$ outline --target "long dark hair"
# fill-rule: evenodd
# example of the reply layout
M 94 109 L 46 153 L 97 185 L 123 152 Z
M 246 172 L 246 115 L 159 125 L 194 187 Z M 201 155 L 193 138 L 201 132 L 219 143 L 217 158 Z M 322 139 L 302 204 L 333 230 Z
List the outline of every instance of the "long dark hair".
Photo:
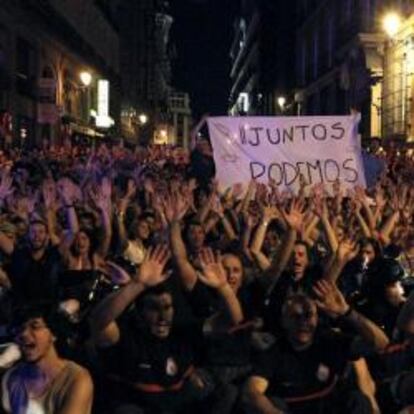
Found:
M 79 233 L 83 233 L 88 237 L 90 244 L 88 254 L 89 259 L 92 261 L 94 255 L 97 251 L 99 245 L 97 236 L 96 236 L 95 232 L 88 228 L 80 228 L 77 234 L 70 247 L 70 251 L 73 256 L 77 257 L 79 256 L 79 252 L 77 249 L 75 240 Z

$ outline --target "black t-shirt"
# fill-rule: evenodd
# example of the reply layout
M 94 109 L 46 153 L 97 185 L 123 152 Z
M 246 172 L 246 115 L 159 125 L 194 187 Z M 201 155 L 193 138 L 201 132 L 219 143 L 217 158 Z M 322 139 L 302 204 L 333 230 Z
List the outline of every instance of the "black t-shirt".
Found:
M 199 150 L 195 149 L 191 154 L 191 158 L 189 176 L 196 178 L 200 185 L 207 187 L 212 179 L 215 175 L 215 166 L 213 157 L 202 154 Z
M 59 273 L 62 265 L 61 256 L 56 246 L 48 246 L 43 256 L 40 260 L 34 260 L 31 253 L 30 248 L 26 246 L 18 249 L 13 252 L 10 263 L 7 269 L 12 285 L 13 295 L 18 302 L 49 301 L 57 298 Z
M 380 383 L 390 379 L 397 375 L 414 368 L 414 341 L 406 341 L 401 343 L 391 343 L 383 352 L 374 354 L 368 357 L 367 359 L 370 371 L 375 381 Z
M 100 350 L 106 371 L 109 376 L 116 377 L 118 382 L 123 382 L 127 387 L 123 396 L 117 396 L 125 401 L 134 401 L 139 400 L 151 406 L 164 407 L 174 403 L 174 399 L 180 398 L 180 392 L 197 362 L 198 350 L 202 335 L 202 329 L 200 325 L 183 326 L 172 330 L 168 338 L 159 339 L 151 335 L 139 325 L 135 311 L 131 309 L 127 314 L 122 316 L 118 322 L 121 334 L 119 342 L 112 347 Z
M 270 294 L 267 295 L 263 292 L 261 307 L 261 315 L 263 318 L 265 326 L 265 330 L 276 333 L 280 331 L 280 320 L 283 304 L 289 295 L 297 293 L 312 295 L 312 288 L 315 282 L 321 278 L 323 274 L 322 269 L 318 266 L 313 266 L 306 269 L 304 276 L 300 280 L 296 280 L 290 272 L 283 272 Z
M 212 335 L 205 338 L 203 355 L 204 359 L 203 363 L 207 366 L 222 367 L 242 367 L 250 365 L 250 357 L 252 352 L 251 341 L 251 331 L 247 329 L 240 329 L 221 334 Z
M 317 332 L 313 343 L 310 347 L 302 351 L 295 351 L 286 338 L 280 338 L 270 350 L 258 356 L 252 375 L 262 377 L 268 380 L 269 384 L 266 394 L 270 397 L 278 397 L 284 399 L 287 403 L 294 404 L 294 399 L 315 394 L 334 386 L 337 379 L 344 371 L 347 361 L 357 358 L 351 352 L 352 337 L 329 330 L 330 331 Z
M 379 299 L 369 300 L 363 303 L 361 306 L 357 307 L 357 310 L 367 317 L 379 326 L 384 330 L 388 337 L 392 337 L 396 324 L 397 319 L 403 304 L 399 306 L 393 306 L 385 301 Z
M 213 334 L 205 337 L 203 343 L 202 364 L 209 366 L 244 366 L 250 363 L 251 347 L 251 329 L 229 329 L 229 331 L 218 334 Z M 187 297 L 195 315 L 202 319 L 205 319 L 214 315 L 221 309 L 220 300 L 216 291 L 197 281 L 192 291 L 187 293 Z M 249 312 L 245 310 L 250 306 L 248 289 L 241 288 L 238 293 L 238 297 L 244 313 L 248 318 Z

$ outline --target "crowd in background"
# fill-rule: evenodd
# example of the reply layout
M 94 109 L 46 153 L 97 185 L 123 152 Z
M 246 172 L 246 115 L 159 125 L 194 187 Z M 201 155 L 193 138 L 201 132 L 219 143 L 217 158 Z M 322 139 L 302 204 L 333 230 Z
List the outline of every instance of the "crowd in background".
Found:
M 224 187 L 214 180 L 215 168 L 209 141 L 201 138 L 191 152 L 168 146 L 130 149 L 119 143 L 110 145 L 46 147 L 24 152 L 11 149 L 0 153 L 0 333 L 3 345 L 0 360 L 3 372 L 2 405 L 5 412 L 20 413 L 174 413 L 397 413 L 414 403 L 414 296 L 410 295 L 414 282 L 414 159 L 408 150 L 373 148 L 370 155 L 382 166 L 368 189 L 345 190 L 339 181 L 310 186 L 303 180 L 298 194 L 278 190 L 274 182 Z

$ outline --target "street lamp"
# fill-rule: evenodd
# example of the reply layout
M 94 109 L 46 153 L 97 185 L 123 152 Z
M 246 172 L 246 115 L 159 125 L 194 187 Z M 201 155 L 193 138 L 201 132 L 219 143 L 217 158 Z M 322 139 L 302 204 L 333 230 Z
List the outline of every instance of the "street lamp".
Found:
M 145 125 L 148 121 L 148 116 L 146 114 L 142 113 L 143 114 L 140 114 L 138 118 L 141 125 Z
M 91 84 L 92 78 L 92 77 L 91 73 L 87 72 L 88 71 L 84 71 L 80 73 L 80 79 L 83 85 L 83 86 L 87 87 Z
M 401 20 L 400 16 L 396 13 L 395 12 L 391 12 L 387 14 L 386 14 L 383 19 L 383 28 L 386 34 L 391 38 L 393 38 L 398 32 L 401 25 Z
M 88 87 L 90 86 L 92 80 L 92 76 L 90 72 L 86 71 L 82 71 L 79 75 L 80 81 L 81 79 L 82 86 L 80 89 L 82 95 L 80 99 L 81 99 L 82 111 L 82 119 L 87 123 L 89 123 L 89 115 L 90 117 L 89 110 L 90 100 Z
M 286 98 L 284 96 L 280 96 L 277 98 L 277 102 L 282 112 L 284 111 L 285 106 L 286 102 Z

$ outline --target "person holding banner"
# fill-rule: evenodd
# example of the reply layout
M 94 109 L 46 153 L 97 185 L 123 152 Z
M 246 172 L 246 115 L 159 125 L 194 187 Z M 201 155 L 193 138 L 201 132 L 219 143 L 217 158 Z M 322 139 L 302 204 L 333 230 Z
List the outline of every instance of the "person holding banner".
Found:
M 365 179 L 360 145 L 357 135 L 357 119 L 353 116 L 338 117 L 328 116 L 325 117 L 217 117 L 209 118 L 208 123 L 211 142 L 214 150 L 214 158 L 217 169 L 217 177 L 221 184 L 228 187 L 240 182 L 247 185 L 251 179 L 266 183 L 273 180 L 281 191 L 287 189 L 297 193 L 303 176 L 309 185 L 328 184 L 340 180 L 348 189 L 359 185 L 365 188 Z

